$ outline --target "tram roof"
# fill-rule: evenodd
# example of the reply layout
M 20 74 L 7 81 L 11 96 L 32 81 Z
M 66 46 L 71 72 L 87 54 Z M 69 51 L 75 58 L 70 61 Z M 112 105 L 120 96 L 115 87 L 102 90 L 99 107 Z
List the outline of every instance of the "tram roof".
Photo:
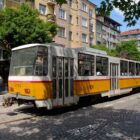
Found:
M 56 43 L 48 43 L 44 44 L 40 43 L 33 43 L 31 44 L 27 44 L 16 47 L 12 49 L 12 51 L 21 49 L 28 48 L 36 46 L 42 46 L 51 47 L 52 46 L 56 47 L 65 48 L 60 45 Z
M 108 54 L 104 51 L 92 48 L 84 47 L 80 47 L 82 48 L 76 48 L 76 51 L 80 52 L 78 51 L 85 52 L 94 53 L 103 55 L 107 55 Z
M 13 50 L 11 51 L 16 50 L 27 48 L 36 46 L 41 45 L 45 45 L 43 44 L 36 43 L 32 44 L 28 44 L 19 46 L 12 49 Z
M 34 43 L 32 44 L 28 44 L 19 46 L 12 49 L 12 51 L 21 49 L 28 48 L 36 46 L 45 46 L 49 47 L 53 46 L 63 48 L 63 47 L 57 44 L 53 43 L 42 44 L 38 43 Z M 108 54 L 104 51 L 93 48 L 85 47 L 81 47 L 79 48 L 71 48 L 72 49 L 78 52 L 80 51 L 83 52 L 96 53 L 97 54 L 106 55 Z M 67 48 L 67 49 L 71 49 L 69 48 Z

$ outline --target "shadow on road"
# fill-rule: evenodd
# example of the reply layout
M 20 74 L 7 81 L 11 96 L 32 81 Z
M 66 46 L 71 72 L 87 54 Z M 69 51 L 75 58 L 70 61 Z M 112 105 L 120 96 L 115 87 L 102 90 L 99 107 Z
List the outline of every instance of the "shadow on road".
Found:
M 103 98 L 98 95 L 86 97 L 82 97 L 77 105 L 68 106 L 60 108 L 57 108 L 52 110 L 48 110 L 45 108 L 39 108 L 39 109 L 34 107 L 33 105 L 29 105 L 22 107 L 19 106 L 19 108 L 15 110 L 15 111 L 19 113 L 23 113 L 32 115 L 37 116 L 51 116 L 60 115 L 64 113 L 69 113 L 67 112 L 75 111 L 84 107 L 89 107 L 89 106 L 101 103 L 108 102 L 115 100 L 117 100 L 121 98 L 126 98 L 124 97 L 130 96 L 137 93 L 137 92 L 133 93 L 130 93 L 114 97 L 109 98 L 107 97 L 103 97 Z
M 33 140 L 71 140 L 71 139 L 75 140 L 79 139 L 80 140 L 115 140 L 139 140 L 140 136 L 140 112 L 131 110 L 119 109 L 115 109 L 110 107 L 106 108 L 96 108 L 90 104 L 96 104 L 100 103 L 120 99 L 118 98 L 123 98 L 127 96 L 132 96 L 129 94 L 121 96 L 112 98 L 111 99 L 107 98 L 97 98 L 97 100 L 93 102 L 88 102 L 87 103 L 88 99 L 80 99 L 84 101 L 74 106 L 51 110 L 50 112 L 45 109 L 36 109 L 32 106 L 23 107 L 19 107 L 15 112 L 21 113 L 30 114 L 37 117 L 37 118 L 21 121 L 9 124 L 2 126 L 0 124 L 0 140 L 14 140 L 12 139 L 20 140 L 24 140 L 28 139 Z
M 61 114 L 59 110 L 57 115 L 53 116 L 51 115 L 50 110 L 45 117 L 41 117 L 40 119 L 32 119 L 15 123 L 5 125 L 7 126 L 1 127 L 0 125 L 0 139 L 5 140 L 14 140 L 12 139 L 20 140 L 24 140 L 28 139 L 33 140 L 71 140 L 71 139 L 75 140 L 79 139 L 80 140 L 112 140 L 116 139 L 121 140 L 138 140 L 140 137 L 140 112 L 129 110 L 121 109 L 117 110 L 110 108 L 105 108 L 101 109 L 101 108 L 98 109 L 92 106 L 87 106 L 89 107 L 79 108 L 75 111 L 74 112 L 72 108 L 66 108 L 70 111 L 68 111 L 64 113 L 64 108 Z M 35 112 L 33 113 L 37 115 L 39 114 L 40 115 L 42 113 Z M 29 110 L 26 112 L 31 112 Z

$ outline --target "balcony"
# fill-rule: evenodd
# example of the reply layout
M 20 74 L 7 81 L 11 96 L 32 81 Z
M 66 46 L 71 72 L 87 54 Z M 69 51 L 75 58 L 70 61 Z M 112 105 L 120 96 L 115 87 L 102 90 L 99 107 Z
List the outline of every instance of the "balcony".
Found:
M 94 38 L 94 33 L 91 32 L 89 35 L 90 38 Z
M 56 16 L 53 14 L 48 14 L 46 15 L 47 21 L 51 22 L 55 22 L 56 20 Z
M 47 0 L 47 4 L 50 5 L 54 6 L 56 4 L 55 1 L 56 0 Z

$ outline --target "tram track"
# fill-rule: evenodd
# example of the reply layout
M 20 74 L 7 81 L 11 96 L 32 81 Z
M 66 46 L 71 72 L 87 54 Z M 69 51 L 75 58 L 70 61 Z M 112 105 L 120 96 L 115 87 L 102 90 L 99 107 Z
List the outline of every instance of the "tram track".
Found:
M 8 110 L 10 111 L 4 111 L 2 112 L 1 110 L 0 115 L 4 115 L 5 114 L 6 115 L 12 113 L 10 114 L 14 113 L 13 114 L 15 113 L 18 114 L 18 112 L 13 112 L 13 110 Z M 6 108 L 2 106 L 4 105 L 0 105 L 0 108 L 5 108 L 3 110 L 7 109 Z
M 10 110 L 5 110 L 3 113 L 1 110 L 0 115 L 0 125 L 3 125 L 16 122 L 27 120 L 37 117 L 38 116 L 34 115 L 22 113 L 20 111 L 12 110 L 14 109 Z
M 10 112 L 3 112 L 1 113 L 0 114 L 1 115 L 5 115 L 3 114 L 7 115 L 8 113 L 12 113 Z
M 14 114 L 10 116 L 13 116 L 15 114 L 20 114 L 17 112 L 11 111 L 7 111 L 5 112 L 0 112 L 0 115 L 4 115 L 5 113 L 5 115 L 12 114 Z
M 22 121 L 31 119 L 37 117 L 35 116 L 32 116 L 28 117 L 22 118 L 10 120 L 8 121 L 4 121 L 0 122 L 0 125 L 5 125 L 11 123 Z

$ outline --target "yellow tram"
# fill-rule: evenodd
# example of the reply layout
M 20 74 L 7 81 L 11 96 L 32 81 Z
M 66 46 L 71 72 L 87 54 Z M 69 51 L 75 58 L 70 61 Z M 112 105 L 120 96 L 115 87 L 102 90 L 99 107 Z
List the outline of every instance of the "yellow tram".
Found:
M 12 54 L 10 67 L 10 71 L 8 81 L 9 96 L 17 99 L 30 102 L 30 101 L 35 103 L 37 107 L 47 107 L 47 109 L 51 109 L 57 107 L 67 106 L 68 105 L 75 104 L 79 101 L 80 97 L 93 95 L 97 94 L 101 94 L 101 96 L 107 96 L 109 97 L 127 93 L 140 86 L 140 62 L 112 57 L 107 55 L 106 52 L 90 48 L 78 48 L 74 49 L 70 48 L 64 48 L 52 43 L 53 44 L 29 44 L 17 47 L 12 50 Z

